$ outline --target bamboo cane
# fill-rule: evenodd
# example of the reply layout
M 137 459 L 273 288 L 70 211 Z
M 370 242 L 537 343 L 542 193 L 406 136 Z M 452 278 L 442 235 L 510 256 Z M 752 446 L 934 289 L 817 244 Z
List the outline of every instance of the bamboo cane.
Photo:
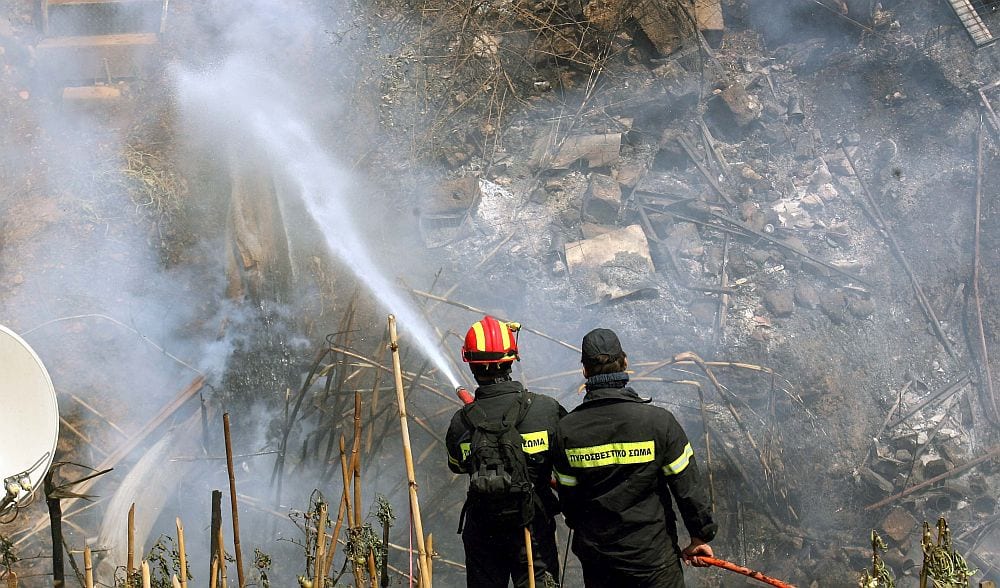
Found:
M 428 555 L 427 556 L 428 565 L 427 574 L 428 580 L 431 584 L 433 581 L 433 558 L 434 554 L 433 541 L 433 533 L 429 533 L 427 536 L 426 543 Z
M 218 533 L 217 537 L 218 551 L 217 555 L 219 564 L 219 588 L 227 588 L 227 568 L 225 559 L 224 544 L 224 536 L 221 523 L 216 533 Z
M 380 588 L 388 588 L 389 584 L 388 568 L 389 552 L 389 537 L 390 521 L 386 518 L 381 520 L 383 534 L 382 538 L 383 542 L 382 555 L 383 560 L 380 572 L 381 576 L 380 581 Z
M 328 507 L 326 502 L 321 502 L 319 506 L 318 519 L 318 526 L 316 544 L 316 552 L 314 564 L 314 580 L 313 584 L 314 588 L 324 588 L 324 583 L 325 577 L 323 573 L 325 567 L 324 563 L 326 542 L 326 524 Z
M 93 570 L 92 561 L 92 554 L 89 545 L 84 548 L 84 552 L 85 584 L 86 588 L 94 588 Z
M 342 433 L 339 440 L 340 450 L 340 455 L 343 483 L 343 500 L 346 504 L 345 509 L 345 517 L 348 529 L 352 531 L 355 527 L 354 522 L 355 518 L 352 513 L 351 498 L 351 473 L 355 467 L 353 459 L 348 466 L 345 445 L 346 441 Z M 352 570 L 353 568 L 354 583 L 356 588 L 361 588 L 360 580 L 361 574 L 361 566 L 355 561 Z M 353 509 L 357 509 L 356 503 Z M 355 441 L 359 440 L 356 436 Z
M 419 503 L 408 428 L 398 342 L 395 315 L 389 315 L 388 320 L 390 335 L 390 348 L 392 352 L 393 367 L 398 406 L 400 414 L 400 423 L 405 465 L 409 488 L 410 507 L 417 542 L 420 588 L 431 588 L 431 582 L 427 575 L 427 554 L 424 541 L 424 536 L 419 507 Z
M 530 530 L 526 525 L 524 528 L 524 537 L 527 560 L 528 576 L 528 584 L 529 588 L 535 588 L 536 584 L 535 581 L 535 577 L 533 557 L 533 553 Z
M 340 455 L 344 494 L 346 519 L 348 529 L 353 528 L 353 515 L 350 491 L 351 470 L 346 455 L 346 441 L 344 435 L 342 434 L 339 441 L 340 445 Z
M 178 516 L 175 521 L 178 545 L 178 559 L 180 578 L 180 588 L 187 588 L 187 565 L 185 544 L 184 535 L 184 528 L 181 520 Z
M 696 381 L 690 380 L 677 382 L 695 386 L 698 392 L 699 398 L 700 412 L 704 429 L 703 438 L 706 451 L 708 485 L 709 495 L 709 500 L 711 511 L 715 513 L 715 500 L 714 479 L 712 463 L 712 457 L 710 437 L 708 426 L 708 421 L 704 391 L 700 383 Z
M 134 524 L 135 504 L 133 501 L 128 512 L 127 525 L 127 550 L 126 573 L 126 579 L 125 584 L 126 588 L 132 588 L 132 576 L 135 570 L 134 561 L 134 554 L 135 542 L 134 532 L 135 528 Z
M 345 511 L 347 504 L 346 496 L 343 496 L 338 509 L 338 515 L 327 551 L 326 561 L 324 563 L 324 575 L 329 576 L 336 549 L 336 542 L 345 517 Z
M 213 554 L 211 561 L 210 567 L 209 588 L 217 588 L 218 564 L 218 557 Z
M 354 440 L 352 450 L 352 469 L 354 481 L 354 504 L 355 508 L 354 517 L 354 527 L 357 528 L 362 525 L 362 505 L 361 488 L 360 465 L 360 449 L 362 433 L 361 416 L 362 401 L 360 392 L 355 391 L 354 414 Z
M 980 117 L 977 145 L 977 167 L 974 234 L 974 255 L 971 281 L 973 299 L 975 303 L 976 327 L 979 370 L 981 374 L 980 383 L 980 395 L 988 417 L 994 424 L 1000 424 L 1000 411 L 995 398 L 987 343 L 984 328 L 982 305 L 979 286 L 980 280 L 980 243 L 982 208 L 983 180 L 983 121 Z
M 141 564 L 141 582 L 142 588 L 151 588 L 151 584 L 150 573 L 148 562 L 144 560 Z
M 346 519 L 350 528 L 350 503 L 349 496 L 346 491 L 346 482 L 344 483 L 345 488 L 338 510 L 338 515 L 330 541 L 327 550 L 328 555 L 324 564 L 324 575 L 329 576 L 336 549 L 336 542 L 343 524 Z M 345 448 L 345 440 L 342 433 L 340 439 L 340 451 L 342 475 L 345 481 L 347 478 L 347 466 Z
M 236 490 L 230 427 L 229 412 L 223 414 L 223 418 L 225 442 L 230 490 L 233 525 L 234 541 L 234 546 L 238 578 L 238 584 L 239 588 L 245 588 L 245 575 L 243 566 L 239 527 L 238 516 L 238 507 Z
M 219 572 L 218 567 L 222 558 L 221 553 L 221 527 L 222 523 L 221 506 L 221 491 L 217 490 L 213 490 L 211 496 L 210 539 L 210 551 L 209 555 L 210 565 L 210 581 L 214 587 Z
M 16 573 L 12 570 L 8 570 L 7 574 L 7 588 L 18 588 L 18 577 Z
M 172 574 L 171 577 L 171 582 L 172 588 L 182 588 L 181 582 L 178 579 L 176 574 Z
M 412 294 L 447 304 L 479 314 L 489 315 L 488 311 L 450 300 L 446 298 L 429 293 L 410 288 Z M 560 340 L 541 332 L 528 327 L 522 326 L 522 329 L 576 352 L 581 352 L 580 348 L 569 343 Z
M 218 557 L 219 563 L 219 588 L 227 588 L 227 568 L 225 560 L 223 534 L 221 527 L 220 526 L 218 539 L 219 549 Z
M 378 574 L 374 556 L 374 547 L 372 547 L 367 554 L 367 561 L 369 576 L 370 588 L 378 588 Z

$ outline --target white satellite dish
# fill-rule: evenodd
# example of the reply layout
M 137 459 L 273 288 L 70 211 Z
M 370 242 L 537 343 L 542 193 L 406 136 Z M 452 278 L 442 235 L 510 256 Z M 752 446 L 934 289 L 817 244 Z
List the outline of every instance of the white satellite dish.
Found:
M 0 324 L 0 480 L 4 484 L 0 489 L 0 515 L 26 504 L 33 491 L 40 486 L 53 460 L 59 430 L 59 416 L 55 391 L 49 375 L 38 356 L 25 341 L 12 331 Z

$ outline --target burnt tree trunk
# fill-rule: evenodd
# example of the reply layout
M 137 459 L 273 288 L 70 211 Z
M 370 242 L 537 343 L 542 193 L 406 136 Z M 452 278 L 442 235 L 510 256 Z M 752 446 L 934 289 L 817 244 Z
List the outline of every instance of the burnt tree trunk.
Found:
M 61 500 L 53 496 L 54 490 L 52 483 L 52 472 L 50 471 L 44 479 L 44 487 L 50 520 L 52 554 L 53 588 L 65 588 L 63 550 L 62 513 Z

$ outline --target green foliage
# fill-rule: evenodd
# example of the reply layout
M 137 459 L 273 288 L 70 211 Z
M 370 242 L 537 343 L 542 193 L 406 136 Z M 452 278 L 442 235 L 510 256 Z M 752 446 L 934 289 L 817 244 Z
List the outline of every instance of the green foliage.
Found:
M 262 588 L 270 588 L 270 581 L 268 575 L 272 565 L 272 561 L 270 555 L 255 547 L 254 552 L 254 564 L 259 576 Z
M 377 532 L 370 522 L 351 529 L 349 522 L 343 525 L 342 532 L 346 535 L 344 551 L 345 557 L 339 572 L 327 578 L 326 585 L 337 586 L 347 570 L 352 569 L 365 576 L 359 580 L 367 586 L 371 579 L 367 577 L 369 553 L 373 556 L 376 570 L 380 570 L 386 555 L 386 547 L 380 535 L 396 520 L 391 505 L 382 495 L 376 495 L 374 513 L 369 513 L 369 518 L 373 517 L 381 523 L 382 530 Z M 309 509 L 304 512 L 296 511 L 289 514 L 290 518 L 305 535 L 305 540 L 297 543 L 302 547 L 306 563 L 304 573 L 298 576 L 299 586 L 310 586 L 316 573 L 315 564 L 316 541 L 318 536 L 320 507 L 326 501 L 320 492 L 314 491 L 310 498 Z M 329 517 L 323 522 L 329 533 L 332 526 Z M 329 553 L 326 557 L 335 557 L 336 553 Z
M 14 551 L 14 544 L 9 538 L 1 534 L 0 535 L 0 568 L 2 568 L 5 573 L 11 572 L 14 564 L 19 560 Z
M 887 545 L 874 529 L 871 533 L 872 561 L 872 570 L 864 570 L 859 581 L 859 588 L 895 588 L 894 579 L 893 575 L 880 556 L 879 552 L 887 550 Z
M 933 578 L 935 588 L 967 588 L 969 579 L 976 574 L 977 570 L 969 567 L 963 556 L 954 550 L 950 530 L 945 519 L 941 516 L 937 523 L 937 539 L 935 544 L 932 536 L 929 524 L 925 521 L 923 525 L 923 530 L 921 543 L 924 555 L 923 566 L 921 572 L 921 586 L 925 586 L 927 577 Z
M 171 576 L 175 574 L 180 575 L 180 555 L 174 538 L 162 534 L 150 550 L 146 558 L 150 571 L 150 584 L 152 588 L 172 588 Z M 141 586 L 141 572 L 139 568 L 128 574 L 123 566 L 115 570 L 114 587 L 119 588 L 130 586 L 134 588 Z M 186 571 L 188 580 L 193 580 L 189 567 Z

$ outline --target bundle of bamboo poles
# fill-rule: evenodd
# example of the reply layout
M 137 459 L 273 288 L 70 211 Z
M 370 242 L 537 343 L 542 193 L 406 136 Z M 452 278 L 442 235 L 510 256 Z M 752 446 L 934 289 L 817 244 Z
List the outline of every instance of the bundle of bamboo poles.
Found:
M 316 516 L 316 539 L 312 544 L 313 578 L 300 578 L 300 584 L 314 588 L 324 588 L 330 574 L 337 541 L 346 522 L 349 537 L 359 537 L 363 527 L 361 445 L 363 437 L 361 392 L 355 390 L 354 397 L 353 441 L 348 455 L 346 438 L 342 433 L 339 439 L 339 448 L 343 490 L 332 534 L 327 537 L 328 507 L 326 502 L 320 502 Z M 432 587 L 432 570 L 433 536 L 423 534 L 408 427 L 395 317 L 389 315 L 389 345 L 393 355 L 393 371 L 400 415 L 400 422 L 410 498 L 411 515 L 417 540 L 418 576 L 419 587 Z M 374 546 L 370 543 L 365 544 L 366 550 L 349 554 L 356 588 L 361 588 L 367 584 L 372 588 L 388 585 L 388 568 L 385 549 L 388 542 L 388 522 L 383 520 L 383 537 L 382 570 L 377 570 Z
M 311 549 L 306 555 L 311 564 L 311 578 L 300 578 L 301 585 L 317 588 L 336 584 L 336 580 L 330 583 L 332 566 L 342 529 L 353 539 L 363 536 L 364 522 L 362 491 L 362 446 L 365 432 L 362 425 L 362 394 L 354 391 L 353 438 L 349 448 L 344 433 L 339 436 L 340 467 L 342 476 L 342 494 L 338 506 L 336 519 L 329 534 L 329 504 L 320 500 L 315 511 L 309 514 L 315 521 L 315 536 L 306 542 Z M 402 371 L 394 317 L 390 316 L 388 346 L 392 351 L 392 367 L 399 411 L 405 464 L 410 498 L 410 517 L 416 534 L 417 560 L 416 581 L 421 588 L 432 587 L 433 535 L 424 535 L 420 516 L 415 473 L 408 429 Z M 376 541 L 342 541 L 347 544 L 363 543 L 366 551 L 351 550 L 344 567 L 351 566 L 356 588 L 386 586 L 390 567 L 387 563 L 388 521 L 380 514 L 383 524 L 381 553 L 376 554 Z M 225 588 L 229 582 L 222 518 L 221 491 L 212 492 L 212 506 L 208 585 L 212 588 Z M 232 541 L 238 587 L 245 588 L 247 580 L 243 565 L 239 526 L 239 508 L 236 489 L 230 419 L 227 412 L 223 418 L 233 531 Z M 150 560 L 144 559 L 136 565 L 135 526 L 135 502 L 128 514 L 124 588 L 151 588 L 152 584 L 163 585 L 167 578 L 154 578 L 150 571 Z M 175 520 L 177 536 L 176 568 L 169 579 L 169 585 L 187 588 L 190 575 L 183 523 L 179 517 Z M 89 588 L 95 585 L 90 545 L 83 550 L 84 564 L 82 583 Z M 16 588 L 16 576 L 12 572 L 8 577 L 8 588 Z M 381 559 L 381 571 L 377 565 L 377 559 Z

